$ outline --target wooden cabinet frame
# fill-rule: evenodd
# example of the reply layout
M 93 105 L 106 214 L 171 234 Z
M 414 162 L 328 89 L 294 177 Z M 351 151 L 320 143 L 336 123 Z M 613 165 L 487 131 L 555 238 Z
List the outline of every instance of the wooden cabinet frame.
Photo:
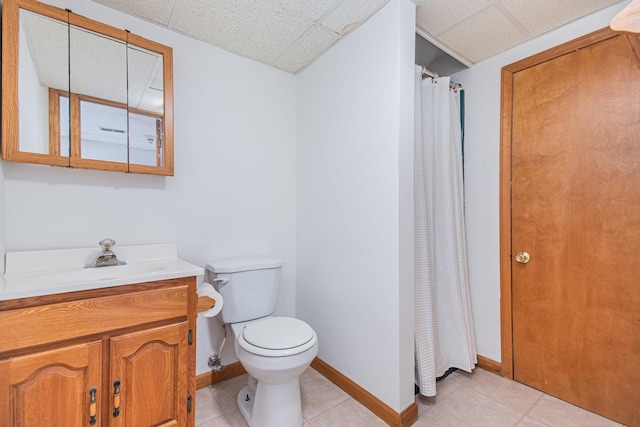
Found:
M 174 176 L 173 105 L 173 52 L 171 48 L 136 35 L 110 26 L 34 0 L 5 0 L 3 4 L 2 19 L 2 121 L 1 131 L 3 160 L 80 168 L 106 170 L 170 176 Z M 79 157 L 79 151 L 72 150 L 69 157 L 61 156 L 59 150 L 52 146 L 61 136 L 50 129 L 49 136 L 49 154 L 20 151 L 19 138 L 18 80 L 19 32 L 19 9 L 23 9 L 81 28 L 160 54 L 163 58 L 164 108 L 163 123 L 164 166 L 145 165 L 86 159 Z M 59 114 L 59 107 L 52 105 L 50 98 L 50 118 Z M 75 146 L 77 142 L 71 141 L 71 145 Z

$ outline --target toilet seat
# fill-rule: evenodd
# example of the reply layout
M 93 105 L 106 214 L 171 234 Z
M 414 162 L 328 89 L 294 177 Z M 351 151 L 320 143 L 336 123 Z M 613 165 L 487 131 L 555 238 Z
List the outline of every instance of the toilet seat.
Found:
M 272 357 L 290 356 L 301 353 L 313 347 L 317 342 L 317 337 L 314 331 L 308 324 L 298 319 L 286 317 L 272 317 L 246 325 L 238 337 L 238 343 L 245 351 L 258 355 Z

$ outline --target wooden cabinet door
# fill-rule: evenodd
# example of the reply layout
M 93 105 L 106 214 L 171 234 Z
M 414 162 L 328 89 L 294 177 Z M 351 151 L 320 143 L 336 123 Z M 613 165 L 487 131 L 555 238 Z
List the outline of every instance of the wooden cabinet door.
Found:
M 163 426 L 187 426 L 188 370 L 188 322 L 177 323 L 111 338 L 111 352 L 110 379 L 111 390 L 110 425 L 114 427 Z
M 96 341 L 15 357 L 0 361 L 0 427 L 47 427 L 58 426 L 63 427 L 100 426 L 100 414 L 102 354 L 101 342 Z

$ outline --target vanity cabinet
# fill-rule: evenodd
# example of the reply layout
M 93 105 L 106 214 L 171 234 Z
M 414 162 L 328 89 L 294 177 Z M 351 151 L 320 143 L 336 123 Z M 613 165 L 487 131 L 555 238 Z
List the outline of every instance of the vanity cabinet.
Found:
M 145 427 L 150 426 L 194 426 L 192 404 L 195 393 L 195 329 L 196 303 L 195 277 L 190 277 L 47 296 L 0 301 L 0 388 L 0 427 L 91 426 Z

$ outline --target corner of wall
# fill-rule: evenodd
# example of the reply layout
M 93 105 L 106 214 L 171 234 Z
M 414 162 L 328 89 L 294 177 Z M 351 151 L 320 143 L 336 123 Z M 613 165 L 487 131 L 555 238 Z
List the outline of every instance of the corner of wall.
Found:
M 399 204 L 399 285 L 398 293 L 399 309 L 399 373 L 400 381 L 399 410 L 402 411 L 414 402 L 414 318 L 414 194 L 413 190 L 414 150 L 414 103 L 415 25 L 416 7 L 414 3 L 406 0 L 398 2 L 399 29 L 398 40 L 400 57 L 399 70 Z
M 5 182 L 3 166 L 3 162 L 0 160 L 0 254 L 1 258 L 0 267 L 0 274 L 4 274 L 5 270 L 6 239 L 6 205 Z

